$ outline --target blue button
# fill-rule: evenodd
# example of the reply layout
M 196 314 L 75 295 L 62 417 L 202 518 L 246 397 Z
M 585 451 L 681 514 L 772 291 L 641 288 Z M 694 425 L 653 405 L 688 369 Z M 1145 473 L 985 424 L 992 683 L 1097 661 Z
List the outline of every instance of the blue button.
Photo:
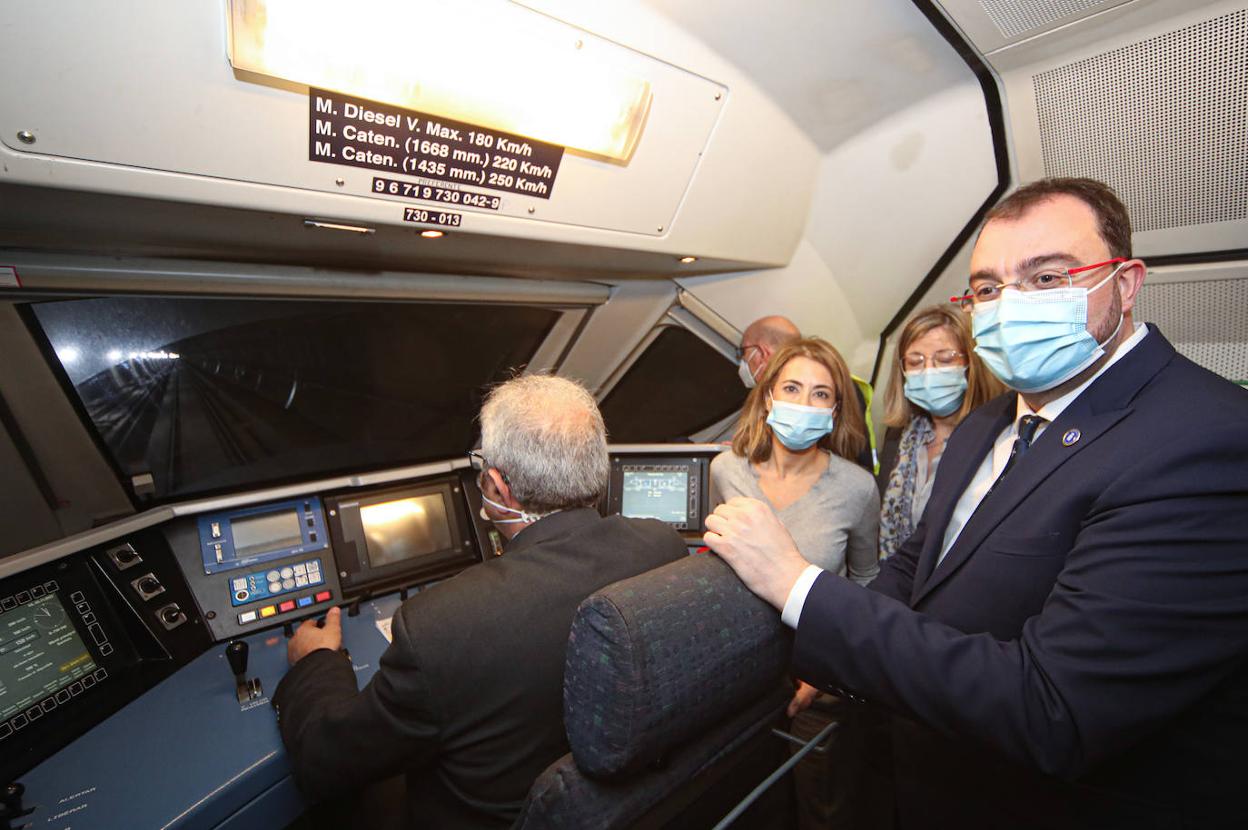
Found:
M 313 604 L 313 598 L 309 596 L 298 598 L 297 602 L 297 606 L 301 608 L 309 606 Z

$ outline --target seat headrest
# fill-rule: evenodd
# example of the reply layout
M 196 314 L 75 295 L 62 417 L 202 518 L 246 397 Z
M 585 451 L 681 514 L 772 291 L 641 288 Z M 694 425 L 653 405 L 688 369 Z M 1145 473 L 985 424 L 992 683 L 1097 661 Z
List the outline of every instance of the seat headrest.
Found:
M 724 562 L 712 554 L 698 554 L 604 588 L 581 603 L 571 629 L 565 666 L 564 715 L 569 742 L 577 767 L 587 775 L 600 778 L 630 773 L 660 760 L 670 748 L 689 737 L 696 736 L 772 691 L 790 663 L 791 636 L 772 607 L 751 593 Z

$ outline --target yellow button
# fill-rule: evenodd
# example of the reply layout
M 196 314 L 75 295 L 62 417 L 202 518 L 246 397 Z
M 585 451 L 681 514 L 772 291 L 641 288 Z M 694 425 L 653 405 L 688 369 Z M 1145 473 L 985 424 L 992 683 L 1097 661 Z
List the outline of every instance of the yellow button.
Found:
M 273 616 L 277 613 L 276 607 L 271 605 L 260 609 L 260 617 L 265 618 Z

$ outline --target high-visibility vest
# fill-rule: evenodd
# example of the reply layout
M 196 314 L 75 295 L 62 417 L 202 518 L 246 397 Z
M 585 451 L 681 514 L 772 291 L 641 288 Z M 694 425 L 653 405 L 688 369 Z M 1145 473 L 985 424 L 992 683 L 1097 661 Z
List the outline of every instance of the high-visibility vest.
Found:
M 865 405 L 865 418 L 871 452 L 874 474 L 879 475 L 880 465 L 872 416 L 873 389 L 869 382 L 851 374 L 852 379 L 862 394 Z

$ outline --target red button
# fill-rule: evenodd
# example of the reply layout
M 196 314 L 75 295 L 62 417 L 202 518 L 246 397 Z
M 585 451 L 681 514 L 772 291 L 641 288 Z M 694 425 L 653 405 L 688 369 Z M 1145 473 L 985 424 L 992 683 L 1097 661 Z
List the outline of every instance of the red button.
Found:
M 333 597 L 330 591 L 323 591 L 315 594 L 315 601 L 318 603 L 328 601 Z
M 295 607 L 295 603 L 292 599 L 288 601 L 282 602 L 279 606 L 279 611 L 282 613 L 293 611 Z

